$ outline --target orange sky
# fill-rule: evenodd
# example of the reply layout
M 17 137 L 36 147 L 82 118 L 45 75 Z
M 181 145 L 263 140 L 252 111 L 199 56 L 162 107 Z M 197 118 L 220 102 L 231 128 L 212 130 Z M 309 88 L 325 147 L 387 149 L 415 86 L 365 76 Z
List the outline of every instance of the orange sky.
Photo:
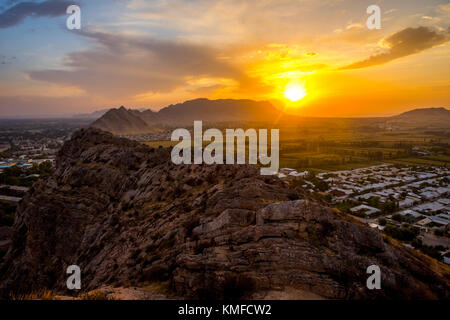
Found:
M 336 0 L 313 1 L 309 0 L 210 1 L 202 0 L 144 1 L 140 0 L 114 1 L 101 1 L 82 5 L 83 21 L 82 31 L 67 31 L 63 25 L 67 16 L 47 17 L 25 12 L 22 21 L 6 21 L 5 14 L 15 6 L 4 7 L 0 14 L 1 71 L 0 78 L 0 116 L 84 113 L 108 107 L 150 108 L 156 110 L 169 104 L 201 97 L 214 98 L 244 98 L 273 101 L 278 104 L 285 104 L 289 112 L 307 116 L 375 116 L 390 115 L 418 107 L 448 107 L 450 100 L 450 3 L 435 0 L 352 1 Z M 367 6 L 375 3 L 381 7 L 382 30 L 370 30 L 365 26 Z M 294 103 L 285 97 L 287 91 L 294 97 L 302 97 Z

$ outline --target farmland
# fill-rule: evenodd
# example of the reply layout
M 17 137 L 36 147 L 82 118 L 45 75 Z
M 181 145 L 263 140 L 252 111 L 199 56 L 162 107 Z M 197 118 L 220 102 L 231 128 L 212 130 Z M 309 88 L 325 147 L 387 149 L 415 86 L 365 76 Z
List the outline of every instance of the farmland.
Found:
M 380 126 L 376 120 L 334 119 L 315 119 L 317 120 L 289 125 L 284 124 L 267 126 L 264 128 L 280 128 L 280 167 L 287 167 L 299 170 L 309 170 L 321 172 L 353 169 L 387 163 L 403 165 L 426 165 L 448 167 L 450 160 L 449 148 L 450 138 L 448 129 L 431 130 L 427 128 L 404 127 L 400 128 L 387 128 Z M 147 146 L 156 147 L 172 147 L 178 142 L 159 140 L 155 141 L 144 142 Z M 244 129 L 249 126 L 241 125 Z
M 386 162 L 395 164 L 412 165 L 449 166 L 450 159 L 449 148 L 450 139 L 447 131 L 433 131 L 417 128 L 406 128 L 395 130 L 381 129 L 375 126 L 337 126 L 315 125 L 309 128 L 281 128 L 280 133 L 280 167 L 288 167 L 300 170 L 331 171 L 353 169 L 375 165 Z

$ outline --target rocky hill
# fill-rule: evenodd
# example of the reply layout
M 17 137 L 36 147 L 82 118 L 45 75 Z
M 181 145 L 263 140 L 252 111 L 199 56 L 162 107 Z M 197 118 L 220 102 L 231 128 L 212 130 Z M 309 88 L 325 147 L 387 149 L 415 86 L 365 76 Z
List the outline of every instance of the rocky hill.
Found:
M 378 232 L 360 224 L 350 217 L 303 197 L 301 190 L 291 188 L 275 177 L 260 176 L 256 168 L 245 165 L 173 165 L 170 160 L 170 150 L 161 148 L 155 149 L 94 129 L 85 129 L 75 133 L 59 152 L 55 171 L 52 177 L 35 185 L 19 206 L 13 229 L 12 243 L 0 266 L 0 296 L 7 297 L 14 294 L 35 292 L 47 288 L 66 294 L 71 294 L 65 289 L 67 265 L 77 264 L 82 268 L 82 290 L 91 290 L 104 285 L 124 287 L 149 283 L 166 283 L 169 295 L 188 298 L 303 298 L 307 292 L 310 296 L 337 299 L 410 298 L 449 299 L 450 272 L 447 266 L 382 237 Z M 380 266 L 382 274 L 381 290 L 366 289 L 367 267 L 374 264 Z
M 449 118 L 450 116 L 450 111 L 445 108 L 441 107 L 442 108 L 426 108 L 414 109 L 403 113 L 397 116 L 399 118 L 410 118 L 427 117 L 438 118 L 442 117 Z
M 448 128 L 450 127 L 450 111 L 445 108 L 422 108 L 420 109 L 415 109 L 408 111 L 396 116 L 389 118 L 390 122 L 396 123 L 402 125 L 408 124 L 416 126 L 430 126 Z
M 123 106 L 117 109 L 111 109 L 98 119 L 91 124 L 91 127 L 97 128 L 106 131 L 119 135 L 124 134 L 138 134 L 154 132 L 156 130 L 151 127 L 138 115 L 139 111 L 128 110 Z

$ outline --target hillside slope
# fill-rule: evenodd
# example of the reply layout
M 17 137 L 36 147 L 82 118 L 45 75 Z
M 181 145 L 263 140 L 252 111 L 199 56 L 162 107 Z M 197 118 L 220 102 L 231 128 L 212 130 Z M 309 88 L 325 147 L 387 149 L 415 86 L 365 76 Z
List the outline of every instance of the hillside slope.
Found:
M 78 264 L 82 271 L 82 289 L 91 290 L 106 284 L 115 286 L 166 281 L 172 294 L 188 298 L 265 298 L 278 291 L 282 297 L 301 298 L 300 291 L 326 298 L 343 299 L 402 298 L 449 299 L 450 272 L 448 267 L 405 247 L 389 243 L 377 232 L 338 212 L 302 197 L 302 191 L 291 189 L 275 177 L 260 176 L 256 168 L 245 165 L 175 165 L 171 163 L 169 149 L 155 149 L 94 129 L 77 131 L 58 153 L 56 170 L 52 177 L 35 185 L 19 206 L 13 229 L 12 244 L 0 267 L 0 296 L 39 291 L 46 288 L 69 294 L 65 287 L 67 265 Z M 366 268 L 374 264 L 380 266 L 382 273 L 382 290 L 367 290 L 366 285 Z
M 165 121 L 180 124 L 191 124 L 195 120 L 202 120 L 208 122 L 253 122 L 267 121 L 271 122 L 282 113 L 274 107 L 270 102 L 264 101 L 243 100 L 223 99 L 216 100 L 202 99 L 195 99 L 178 104 L 172 105 L 162 109 L 158 112 L 158 116 Z
M 91 127 L 97 128 L 106 131 L 110 132 L 114 134 L 132 134 L 149 133 L 155 130 L 152 128 L 133 111 L 125 109 L 123 106 L 117 109 L 111 109 L 108 111 L 101 117 L 92 123 Z
M 408 124 L 420 127 L 421 126 L 428 126 L 448 128 L 450 127 L 450 111 L 445 108 L 423 108 L 419 109 L 415 109 L 408 111 L 396 116 L 389 118 L 389 120 L 395 123 L 404 125 Z

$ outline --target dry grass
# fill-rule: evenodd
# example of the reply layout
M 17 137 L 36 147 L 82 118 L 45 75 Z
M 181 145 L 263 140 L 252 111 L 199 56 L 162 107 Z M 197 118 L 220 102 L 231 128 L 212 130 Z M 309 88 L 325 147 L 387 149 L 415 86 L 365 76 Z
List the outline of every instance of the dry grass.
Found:
M 167 294 L 169 290 L 169 281 L 164 281 L 166 282 L 145 282 L 142 284 L 142 288 L 146 291 L 161 294 Z
M 11 300 L 57 300 L 56 295 L 56 293 L 51 290 L 45 289 L 44 289 L 40 291 L 27 294 L 17 295 L 13 295 L 11 296 Z
M 99 290 L 95 290 L 85 293 L 79 295 L 79 299 L 82 300 L 114 300 L 112 297 L 108 296 L 108 295 L 105 291 Z
M 17 295 L 11 295 L 11 300 L 23 300 L 27 301 L 36 300 L 114 300 L 114 298 L 109 296 L 105 291 L 101 290 L 94 290 L 89 292 L 79 293 L 78 296 L 66 296 L 60 295 L 51 290 L 45 289 L 40 291 L 27 294 Z

